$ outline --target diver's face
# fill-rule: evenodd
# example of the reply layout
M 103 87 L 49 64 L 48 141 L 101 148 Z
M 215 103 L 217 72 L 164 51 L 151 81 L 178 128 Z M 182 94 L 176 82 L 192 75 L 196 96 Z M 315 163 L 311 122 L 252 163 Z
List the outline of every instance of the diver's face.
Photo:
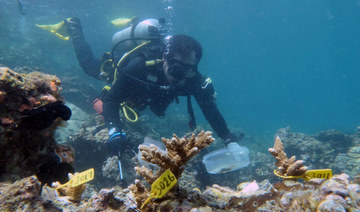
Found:
M 192 53 L 190 57 L 182 57 L 178 54 L 176 54 L 172 57 L 167 57 L 166 56 L 165 61 L 163 66 L 165 75 L 170 85 L 171 84 L 184 84 L 185 80 L 194 77 L 196 74 L 197 64 L 197 60 L 194 52 Z

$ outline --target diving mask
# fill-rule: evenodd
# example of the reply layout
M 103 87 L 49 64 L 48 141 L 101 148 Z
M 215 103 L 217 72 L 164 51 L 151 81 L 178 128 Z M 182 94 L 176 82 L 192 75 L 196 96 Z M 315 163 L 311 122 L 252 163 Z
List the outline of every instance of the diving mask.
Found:
M 190 78 L 194 76 L 196 71 L 197 69 L 197 65 L 192 65 L 184 63 L 181 61 L 174 58 L 169 58 L 168 60 L 169 68 L 168 73 L 175 78 L 179 80 L 182 80 L 186 78 Z M 192 74 L 193 72 L 194 74 Z

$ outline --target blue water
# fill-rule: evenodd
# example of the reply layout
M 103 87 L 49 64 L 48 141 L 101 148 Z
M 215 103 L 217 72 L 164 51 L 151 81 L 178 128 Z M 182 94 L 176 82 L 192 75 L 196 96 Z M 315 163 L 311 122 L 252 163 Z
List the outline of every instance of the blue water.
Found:
M 346 132 L 353 132 L 359 124 L 360 110 L 360 38 L 360 1 L 356 0 L 339 1 L 331 0 L 309 0 L 297 1 L 275 0 L 270 1 L 262 0 L 128 0 L 119 1 L 111 0 L 102 1 L 80 0 L 23 0 L 27 16 L 21 16 L 17 9 L 16 1 L 0 0 L 0 36 L 12 42 L 23 39 L 39 47 L 42 55 L 53 63 L 50 69 L 56 72 L 72 71 L 81 74 L 70 42 L 64 42 L 37 28 L 33 24 L 53 24 L 65 18 L 77 16 L 81 19 L 86 37 L 93 49 L 95 55 L 100 57 L 102 53 L 111 49 L 111 37 L 118 29 L 110 24 L 110 20 L 123 16 L 127 17 L 138 16 L 145 18 L 156 17 L 170 18 L 164 9 L 169 5 L 173 6 L 171 21 L 173 25 L 173 34 L 182 33 L 195 37 L 202 44 L 204 52 L 199 71 L 211 77 L 218 95 L 218 105 L 230 127 L 243 129 L 245 133 L 265 137 L 271 140 L 277 129 L 289 126 L 296 132 L 315 133 L 321 130 L 336 129 Z M 199 123 L 205 122 L 197 107 Z M 169 108 L 185 107 L 185 100 L 182 105 Z M 19 60 L 23 59 L 24 55 L 19 55 Z

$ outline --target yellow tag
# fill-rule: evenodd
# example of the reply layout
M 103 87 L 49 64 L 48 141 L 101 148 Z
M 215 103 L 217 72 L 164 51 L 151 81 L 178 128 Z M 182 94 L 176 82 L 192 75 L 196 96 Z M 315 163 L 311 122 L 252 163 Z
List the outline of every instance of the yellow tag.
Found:
M 77 186 L 85 183 L 90 181 L 94 179 L 94 169 L 92 168 L 90 169 L 85 171 L 77 174 L 71 179 L 71 185 L 72 187 L 76 187 Z
M 332 178 L 332 170 L 330 169 L 318 169 L 316 170 L 307 170 L 303 175 L 297 176 L 283 176 L 278 173 L 278 170 L 274 170 L 274 174 L 279 177 L 286 179 L 295 179 L 300 178 L 306 180 L 304 181 L 308 181 L 314 178 L 318 178 L 329 179 L 331 176 Z
M 56 190 L 65 187 L 67 185 L 69 185 L 73 187 L 75 187 L 79 185 L 83 184 L 90 181 L 94 179 L 94 169 L 92 168 L 90 169 L 85 171 L 77 174 L 71 179 L 66 183 L 56 188 Z
M 151 185 L 151 190 L 150 195 L 146 200 L 141 207 L 141 210 L 151 199 L 156 198 L 160 198 L 164 196 L 177 182 L 177 180 L 173 173 L 168 169 Z
M 154 193 L 154 197 L 156 198 L 160 198 L 164 196 L 177 182 L 177 180 L 173 173 L 168 169 L 152 184 L 151 189 L 151 193 Z
M 303 174 L 304 178 L 303 179 L 307 180 L 307 181 L 314 178 L 319 178 L 328 179 L 332 177 L 332 170 L 330 169 L 319 169 L 317 170 L 310 170 L 306 171 L 304 175 Z

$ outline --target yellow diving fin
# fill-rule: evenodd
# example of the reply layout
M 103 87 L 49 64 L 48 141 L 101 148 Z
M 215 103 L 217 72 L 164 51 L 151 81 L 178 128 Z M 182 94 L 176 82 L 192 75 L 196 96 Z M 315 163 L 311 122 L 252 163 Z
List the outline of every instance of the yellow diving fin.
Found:
M 123 17 L 122 18 L 118 18 L 111 21 L 111 23 L 117 27 L 121 27 L 120 28 L 124 27 L 129 26 L 130 23 L 135 22 L 133 21 L 140 19 L 137 17 L 127 18 Z
M 117 27 L 124 27 L 128 25 L 130 23 L 132 19 L 127 18 L 123 17 L 122 18 L 118 18 L 111 21 L 111 23 Z
M 69 36 L 66 27 L 64 25 L 64 21 L 62 21 L 56 24 L 50 25 L 40 25 L 36 24 L 36 26 L 44 30 L 48 31 L 53 34 L 59 38 L 63 40 L 69 40 Z

